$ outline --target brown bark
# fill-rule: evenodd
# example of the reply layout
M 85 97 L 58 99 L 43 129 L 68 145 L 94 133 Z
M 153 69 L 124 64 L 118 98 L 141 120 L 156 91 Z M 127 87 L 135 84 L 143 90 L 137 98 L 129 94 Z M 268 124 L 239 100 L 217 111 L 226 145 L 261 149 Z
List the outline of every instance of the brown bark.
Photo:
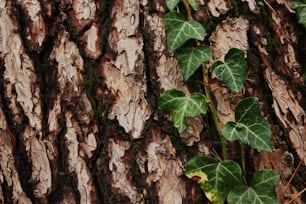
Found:
M 22 0 L 10 1 L 0 0 L 0 84 L 1 89 L 0 112 L 0 203 L 207 203 L 198 186 L 183 175 L 185 163 L 194 155 L 209 155 L 214 150 L 218 151 L 220 147 L 211 119 L 207 116 L 187 119 L 187 130 L 180 135 L 173 126 L 170 117 L 160 112 L 157 107 L 158 98 L 166 89 L 175 88 L 188 94 L 195 90 L 201 91 L 202 75 L 199 70 L 188 82 L 184 82 L 175 54 L 167 52 L 166 29 L 161 18 L 168 12 L 164 0 L 126 0 L 102 1 L 86 0 Z M 305 196 L 294 197 L 305 187 L 306 146 L 305 82 L 302 76 L 306 61 L 302 58 L 305 51 L 306 43 L 302 36 L 306 31 L 298 22 L 287 1 L 265 1 L 262 6 L 251 0 L 245 2 L 214 0 L 206 2 L 200 0 L 200 10 L 194 13 L 194 18 L 204 23 L 208 33 L 206 42 L 212 47 L 214 59 L 222 59 L 232 46 L 244 50 L 249 62 L 248 76 L 243 91 L 238 94 L 231 93 L 210 73 L 209 84 L 221 126 L 234 118 L 234 107 L 245 96 L 256 96 L 260 99 L 262 113 L 268 121 L 273 135 L 273 152 L 260 152 L 246 148 L 245 154 L 247 175 L 261 168 L 273 169 L 281 175 L 276 189 L 280 203 L 286 203 L 295 198 L 294 203 L 305 203 Z M 240 160 L 236 143 L 228 143 L 228 150 L 232 159 Z M 293 174 L 297 182 L 288 182 Z M 301 164 L 295 173 L 298 163 Z

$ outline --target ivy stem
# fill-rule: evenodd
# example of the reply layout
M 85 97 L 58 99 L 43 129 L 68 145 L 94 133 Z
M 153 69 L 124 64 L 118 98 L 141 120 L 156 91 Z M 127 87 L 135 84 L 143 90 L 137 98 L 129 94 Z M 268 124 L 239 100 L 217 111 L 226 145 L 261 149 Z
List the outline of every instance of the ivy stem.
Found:
M 222 155 L 224 160 L 227 159 L 227 152 L 226 143 L 226 139 L 223 137 L 222 132 L 220 127 L 218 118 L 216 108 L 211 97 L 210 90 L 209 85 L 208 87 L 209 82 L 208 69 L 203 62 L 202 66 L 203 78 L 205 94 L 206 98 L 213 120 L 215 126 L 220 140 L 222 151 Z
M 189 4 L 189 0 L 183 0 L 184 5 L 187 13 L 187 19 L 188 21 L 192 21 L 193 19 L 191 12 L 191 9 Z
M 245 184 L 247 184 L 246 177 L 246 170 L 245 155 L 245 145 L 241 142 L 240 141 L 241 153 L 241 162 L 243 177 L 243 181 L 244 179 Z
M 211 98 L 210 90 L 208 84 L 209 84 L 208 75 L 208 70 L 204 62 L 202 65 L 203 76 L 204 84 L 205 95 L 206 94 L 207 103 L 209 107 L 213 118 L 214 124 L 218 133 L 221 144 L 222 152 L 222 156 L 224 160 L 227 159 L 227 155 L 226 140 L 223 136 L 219 124 L 219 122 L 216 109 L 214 104 Z M 189 4 L 189 0 L 183 0 L 184 5 L 187 13 L 187 20 L 192 22 L 193 18 L 191 13 L 191 9 Z M 198 47 L 200 44 L 197 40 L 196 43 Z

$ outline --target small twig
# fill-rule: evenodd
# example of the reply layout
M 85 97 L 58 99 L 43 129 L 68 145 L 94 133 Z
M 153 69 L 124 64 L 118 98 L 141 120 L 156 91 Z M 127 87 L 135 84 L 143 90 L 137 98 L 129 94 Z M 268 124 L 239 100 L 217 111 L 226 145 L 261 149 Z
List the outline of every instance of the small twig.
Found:
M 301 160 L 296 168 L 294 172 L 290 178 L 283 191 L 284 194 L 287 190 L 291 182 L 297 173 L 297 172 L 301 165 L 303 161 Z
M 295 195 L 289 202 L 289 204 L 291 203 L 302 194 L 302 193 L 306 191 L 306 188 L 304 188 L 304 189 Z
M 265 0 L 263 0 L 264 2 L 275 15 L 277 15 L 277 14 L 273 7 Z
M 213 157 L 216 158 L 220 163 L 222 160 L 222 159 L 215 149 L 213 149 L 212 152 Z

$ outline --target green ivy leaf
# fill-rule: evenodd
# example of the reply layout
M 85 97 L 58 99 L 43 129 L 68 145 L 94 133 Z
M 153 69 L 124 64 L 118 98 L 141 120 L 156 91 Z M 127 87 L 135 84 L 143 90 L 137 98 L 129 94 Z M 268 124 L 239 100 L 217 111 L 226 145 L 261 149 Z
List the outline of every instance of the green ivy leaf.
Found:
M 185 175 L 189 178 L 197 182 L 200 186 L 204 192 L 206 196 L 212 203 L 217 204 L 223 204 L 228 195 L 228 194 L 233 187 L 238 185 L 242 185 L 242 174 L 240 166 L 235 162 L 231 160 L 225 160 L 219 163 L 211 157 L 202 156 L 198 156 L 193 158 L 187 163 L 186 168 Z
M 166 4 L 169 10 L 172 11 L 177 5 L 180 1 L 181 0 L 166 0 Z
M 279 177 L 279 175 L 269 170 L 261 170 L 257 172 L 253 176 L 250 187 L 244 186 L 238 186 L 233 189 L 229 194 L 227 198 L 228 202 L 231 204 L 244 204 L 248 203 L 257 204 L 278 204 L 277 195 L 276 197 L 275 189 L 276 183 Z
M 177 23 L 184 23 L 185 21 L 185 19 L 182 14 L 179 13 L 175 11 L 171 12 L 169 12 L 164 16 L 162 20 L 165 25 L 168 29 L 172 27 L 171 26 Z
M 235 118 L 236 122 L 228 122 L 222 129 L 222 133 L 226 139 L 231 140 L 240 140 L 245 143 L 251 146 L 251 147 L 263 150 L 272 151 L 272 139 L 270 130 L 267 121 L 261 116 L 259 108 L 259 103 L 257 98 L 246 98 L 239 103 L 235 109 Z
M 199 9 L 199 5 L 197 1 L 198 0 L 189 0 L 189 3 L 193 9 L 193 10 L 197 11 Z
M 246 71 L 247 67 L 247 63 L 245 58 L 244 57 L 244 53 L 242 50 L 235 48 L 231 48 L 225 57 L 225 61 L 224 63 L 220 61 L 215 62 L 212 66 L 212 71 L 215 72 L 219 80 L 223 82 L 227 87 L 233 91 L 238 92 L 242 89 L 244 80 L 245 80 L 247 72 Z
M 189 96 L 185 95 L 186 94 L 181 91 L 179 91 L 175 89 L 169 89 L 171 90 L 166 90 L 161 96 L 158 102 L 158 108 L 163 111 L 168 112 L 172 115 L 172 119 L 174 123 L 174 125 L 178 130 L 181 134 L 186 128 L 185 117 L 193 117 L 197 116 L 201 114 L 205 114 L 207 110 L 207 106 L 205 98 L 202 94 L 198 93 L 193 93 Z
M 165 25 L 166 25 L 168 30 L 167 35 L 167 41 L 169 49 L 169 52 L 174 52 L 177 48 L 181 47 L 184 43 L 190 39 L 203 40 L 204 40 L 205 36 L 206 36 L 206 32 L 204 28 L 199 22 L 195 21 L 185 21 L 184 17 L 176 11 L 172 11 L 163 17 L 163 21 Z
M 198 68 L 204 61 L 208 61 L 212 59 L 212 51 L 210 47 L 201 45 L 202 46 L 196 47 L 185 47 L 178 50 L 177 51 L 177 55 L 178 61 L 181 67 L 183 76 L 185 81 L 189 79 L 190 77 Z
M 306 1 L 304 0 L 290 0 L 292 8 L 296 10 L 297 12 L 297 16 L 299 21 L 297 22 L 301 23 L 306 29 Z

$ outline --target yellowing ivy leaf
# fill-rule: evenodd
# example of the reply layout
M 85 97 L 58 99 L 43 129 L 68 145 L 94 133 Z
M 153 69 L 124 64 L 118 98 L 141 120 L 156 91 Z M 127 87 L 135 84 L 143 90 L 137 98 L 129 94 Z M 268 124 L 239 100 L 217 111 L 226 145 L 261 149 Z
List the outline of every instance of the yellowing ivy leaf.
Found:
M 196 156 L 187 163 L 186 168 L 185 175 L 189 178 L 197 182 L 200 186 L 204 192 L 206 196 L 212 203 L 217 204 L 223 204 L 232 188 L 237 185 L 242 185 L 242 172 L 240 166 L 235 162 L 231 160 L 225 160 L 221 162 L 217 162 L 214 158 L 203 156 Z

